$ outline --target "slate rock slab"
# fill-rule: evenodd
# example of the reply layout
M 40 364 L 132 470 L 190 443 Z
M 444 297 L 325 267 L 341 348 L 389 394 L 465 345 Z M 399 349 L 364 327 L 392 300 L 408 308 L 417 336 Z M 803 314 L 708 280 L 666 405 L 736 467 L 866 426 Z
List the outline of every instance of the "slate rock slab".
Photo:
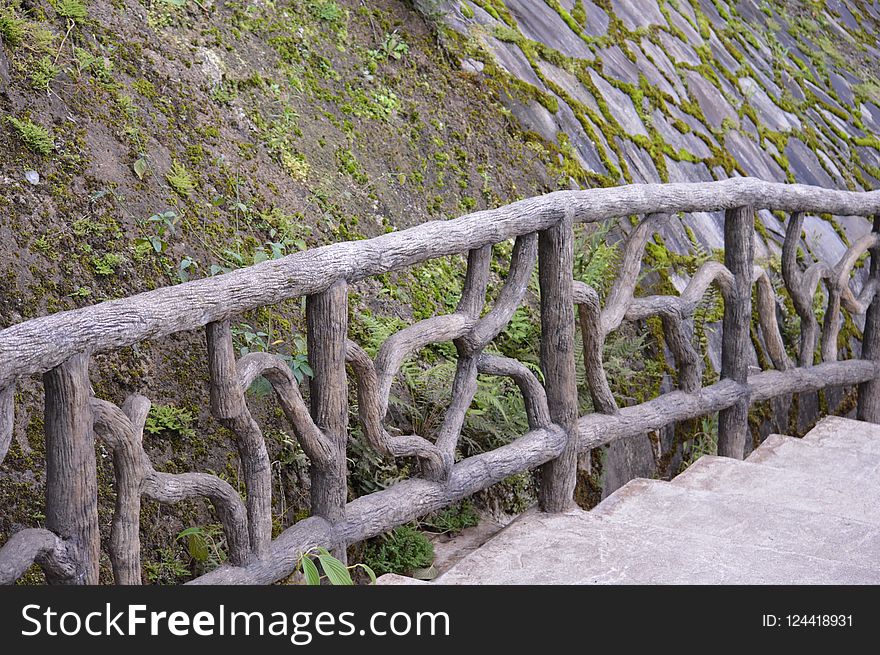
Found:
M 785 150 L 785 155 L 788 159 L 792 171 L 797 181 L 803 183 L 832 188 L 836 186 L 834 182 L 822 167 L 816 155 L 799 139 L 793 137 L 788 140 Z
M 686 78 L 688 88 L 695 98 L 711 127 L 720 129 L 723 121 L 727 118 L 738 124 L 737 113 L 716 87 L 697 73 L 688 70 Z
M 596 71 L 591 68 L 590 72 L 592 80 L 608 105 L 611 112 L 623 129 L 630 134 L 648 135 L 647 131 L 638 114 L 630 96 L 610 84 Z
M 611 0 L 612 9 L 617 17 L 621 19 L 626 28 L 631 31 L 635 31 L 639 27 L 648 27 L 652 25 L 667 25 L 667 22 L 655 0 Z
M 592 53 L 584 41 L 572 31 L 559 14 L 543 2 L 535 2 L 531 0 L 506 0 L 506 6 L 517 21 L 520 30 L 527 38 L 544 44 L 571 58 L 592 58 Z

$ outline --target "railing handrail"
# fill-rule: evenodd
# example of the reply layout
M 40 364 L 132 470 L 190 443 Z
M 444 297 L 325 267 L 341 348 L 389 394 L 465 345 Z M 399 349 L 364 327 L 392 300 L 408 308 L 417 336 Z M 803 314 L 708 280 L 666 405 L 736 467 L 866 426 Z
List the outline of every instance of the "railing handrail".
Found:
M 320 293 L 340 278 L 353 282 L 444 256 L 454 255 L 548 228 L 570 211 L 574 223 L 594 222 L 648 213 L 709 212 L 744 206 L 781 211 L 867 216 L 880 213 L 880 191 L 852 192 L 805 185 L 776 183 L 746 177 L 705 183 L 638 184 L 616 187 L 554 192 L 445 221 L 437 220 L 365 240 L 339 243 L 311 249 L 210 278 L 201 279 L 24 321 L 0 331 L 0 389 L 22 376 L 46 372 L 77 354 L 112 350 L 198 328 L 243 312 L 292 298 Z
M 95 439 L 111 452 L 118 485 L 109 552 L 117 584 L 141 583 L 140 534 L 141 497 L 169 503 L 200 496 L 212 501 L 227 538 L 229 563 L 198 579 L 197 583 L 272 582 L 292 573 L 299 557 L 317 544 L 344 554 L 345 547 L 437 510 L 515 474 L 540 467 L 539 506 L 546 512 L 564 511 L 575 496 L 579 457 L 608 442 L 718 412 L 718 454 L 742 459 L 750 438 L 749 406 L 758 401 L 835 386 L 857 386 L 857 417 L 880 424 L 880 192 L 850 192 L 742 178 L 712 183 L 645 185 L 553 193 L 447 221 L 437 221 L 367 240 L 325 246 L 223 275 L 23 322 L 0 332 L 0 464 L 13 438 L 16 379 L 43 371 L 46 480 L 46 527 L 21 530 L 0 547 L 0 582 L 13 582 L 36 561 L 52 583 L 96 583 L 99 578 L 100 540 Z M 150 400 L 134 392 L 119 406 L 93 395 L 89 372 L 91 354 L 204 326 L 211 414 L 233 434 L 246 495 L 215 474 L 156 472 L 142 443 Z M 349 283 L 439 257 L 467 252 L 469 261 L 456 311 L 418 321 L 386 338 L 373 359 L 348 335 Z M 724 210 L 724 262 L 704 261 L 680 294 L 635 297 L 647 242 L 674 213 Z M 310 462 L 311 516 L 272 538 L 272 469 L 262 429 L 250 411 L 246 392 L 259 375 L 265 378 Z M 624 320 L 660 319 L 663 339 L 675 362 L 675 390 L 634 406 L 620 407 L 609 383 L 602 356 L 605 340 Z M 391 387 L 405 358 L 429 344 L 454 341 L 457 358 L 450 399 L 441 426 L 430 434 L 392 435 L 385 425 Z M 271 353 L 236 354 L 230 317 L 248 310 L 304 295 L 307 348 L 312 374 L 308 404 L 286 360 Z M 481 375 L 509 377 L 519 388 L 530 430 L 504 446 L 457 461 L 458 443 Z M 603 303 L 590 285 L 574 279 L 574 224 L 628 216 L 640 217 L 625 240 L 616 277 Z M 347 442 L 352 382 L 357 388 L 357 417 L 370 448 L 386 457 L 414 459 L 419 474 L 348 503 Z M 756 209 L 791 211 L 780 256 L 783 280 L 801 324 L 796 365 L 790 356 L 778 324 L 776 292 L 770 274 L 754 259 Z M 836 263 L 815 262 L 802 271 L 798 251 L 806 213 L 874 216 L 872 232 L 854 241 Z M 487 350 L 523 302 L 536 266 L 540 296 L 540 363 L 544 384 L 526 364 Z M 693 346 L 693 317 L 710 284 L 716 286 L 724 301 L 720 381 L 703 387 L 702 357 Z M 866 316 L 860 354 L 842 362 L 838 356 L 841 311 Z M 494 244 L 516 238 L 504 284 L 485 313 Z M 593 412 L 579 417 L 575 356 L 575 312 Z M 857 297 L 849 284 L 852 268 L 868 252 L 871 270 Z M 812 299 L 823 279 L 828 293 L 821 334 Z M 768 355 L 771 367 L 749 376 L 753 348 Z M 821 335 L 821 364 L 815 361 Z

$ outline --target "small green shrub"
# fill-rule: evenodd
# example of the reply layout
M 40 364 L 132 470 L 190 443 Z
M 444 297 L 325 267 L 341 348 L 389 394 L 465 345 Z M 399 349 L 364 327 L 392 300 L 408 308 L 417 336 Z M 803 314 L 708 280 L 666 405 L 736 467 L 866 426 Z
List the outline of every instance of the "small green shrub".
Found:
M 192 526 L 185 529 L 177 535 L 177 540 L 183 542 L 190 559 L 195 575 L 201 575 L 219 566 L 227 558 L 226 549 L 225 534 L 220 524 L 211 524 L 204 526 Z
M 389 573 L 407 574 L 416 569 L 429 567 L 433 561 L 434 555 L 433 545 L 424 534 L 409 526 L 400 526 L 394 530 L 369 541 L 365 546 L 363 558 L 365 563 L 378 575 Z
M 60 68 L 54 64 L 53 60 L 49 56 L 45 56 L 35 63 L 34 69 L 31 73 L 31 87 L 36 90 L 47 90 L 50 84 L 57 76 L 60 72 Z
M 42 155 L 48 155 L 54 150 L 55 146 L 51 132 L 47 129 L 26 119 L 19 119 L 12 116 L 7 116 L 7 120 L 17 133 L 28 149 L 35 153 Z
M 0 37 L 5 44 L 12 48 L 16 48 L 23 42 L 26 32 L 26 23 L 15 16 L 13 7 L 11 6 L 0 9 Z
M 123 256 L 117 253 L 108 252 L 101 256 L 97 256 L 93 257 L 92 262 L 93 267 L 96 273 L 100 275 L 107 276 L 114 274 L 116 267 L 120 265 L 124 260 Z
M 315 17 L 323 21 L 334 23 L 340 20 L 344 15 L 344 10 L 340 8 L 334 0 L 314 0 L 308 3 L 309 9 Z
M 88 11 L 84 3 L 80 0 L 57 0 L 53 4 L 57 14 L 62 17 L 70 19 L 77 23 L 81 22 L 87 18 Z
M 167 585 L 176 585 L 191 578 L 192 574 L 191 569 L 179 558 L 179 549 L 172 546 L 166 546 L 159 549 L 156 553 L 156 560 L 144 562 L 144 570 L 147 581 L 152 584 Z
M 192 438 L 196 436 L 192 424 L 195 419 L 192 413 L 188 410 L 169 405 L 153 405 L 147 417 L 144 428 L 145 432 L 152 435 L 169 434 L 176 435 L 181 438 Z
M 464 500 L 440 511 L 420 521 L 422 527 L 433 532 L 457 534 L 466 528 L 476 526 L 479 522 L 479 515 L 471 500 Z

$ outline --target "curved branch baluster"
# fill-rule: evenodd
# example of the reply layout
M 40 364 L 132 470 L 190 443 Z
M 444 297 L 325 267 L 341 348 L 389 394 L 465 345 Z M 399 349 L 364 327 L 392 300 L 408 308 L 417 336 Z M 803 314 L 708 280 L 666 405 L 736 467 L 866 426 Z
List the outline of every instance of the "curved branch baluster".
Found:
M 788 370 L 794 366 L 786 352 L 784 342 L 778 325 L 777 316 L 776 297 L 771 280 L 765 270 L 761 266 L 753 266 L 752 282 L 756 287 L 757 310 L 758 322 L 761 328 L 768 354 L 776 369 L 782 371 Z
M 272 535 L 272 504 L 271 467 L 262 431 L 248 409 L 237 368 L 229 319 L 209 324 L 206 328 L 211 404 L 212 412 L 220 422 L 234 433 L 236 447 L 239 453 L 247 494 L 248 522 L 251 548 L 257 558 L 261 558 L 267 551 Z
M 54 579 L 64 580 L 73 578 L 76 574 L 77 565 L 63 539 L 49 530 L 40 528 L 27 528 L 14 533 L 0 549 L 0 585 L 11 585 L 23 575 L 32 564 L 37 563 L 43 570 L 51 572 Z
M 496 337 L 509 321 L 520 304 L 526 291 L 537 260 L 538 244 L 538 234 L 533 233 L 517 237 L 513 249 L 509 274 L 493 308 L 483 317 L 479 319 L 469 331 L 455 342 L 458 353 L 458 362 L 452 390 L 452 398 L 436 441 L 437 448 L 443 453 L 447 471 L 451 470 L 456 445 L 465 419 L 466 412 L 476 392 L 479 355 L 489 342 Z
M 491 258 L 491 246 L 486 246 L 469 252 L 466 276 L 462 296 L 455 313 L 449 315 L 433 317 L 420 321 L 390 336 L 381 346 L 375 360 L 375 366 L 377 374 L 380 405 L 383 409 L 383 418 L 387 412 L 389 396 L 392 383 L 406 357 L 429 344 L 455 340 L 465 335 L 475 325 L 485 301 L 485 295 L 488 284 Z
M 14 406 L 15 384 L 10 382 L 7 386 L 0 388 L 0 465 L 2 465 L 13 438 L 14 424 Z
M 641 267 L 641 262 L 647 242 L 660 225 L 669 219 L 669 214 L 656 213 L 647 215 L 631 233 L 626 241 L 619 273 L 606 299 L 605 306 L 601 313 L 601 334 L 603 339 L 620 325 L 624 318 L 627 310 L 633 299 L 633 294 Z
M 578 314 L 583 346 L 583 353 L 586 377 L 594 408 L 598 411 L 605 414 L 614 414 L 618 411 L 618 407 L 610 388 L 604 369 L 602 359 L 602 354 L 604 339 L 600 332 L 601 328 L 601 310 L 598 294 L 592 287 L 576 280 L 573 284 L 574 300 L 578 307 Z
M 244 393 L 258 377 L 264 377 L 272 386 L 279 404 L 307 456 L 314 462 L 328 461 L 332 456 L 331 446 L 323 432 L 316 425 L 300 392 L 299 385 L 288 364 L 279 356 L 264 352 L 249 353 L 238 359 L 236 364 L 240 387 Z
M 819 332 L 819 326 L 812 306 L 814 297 L 819 281 L 831 275 L 831 270 L 823 263 L 814 263 L 802 273 L 797 264 L 797 253 L 805 215 L 803 212 L 795 212 L 789 218 L 782 249 L 782 269 L 783 279 L 795 309 L 801 321 L 801 327 L 798 366 L 803 367 L 812 366 Z
M 422 464 L 425 477 L 430 480 L 442 480 L 444 473 L 443 457 L 439 450 L 432 443 L 417 435 L 393 437 L 386 430 L 382 422 L 384 411 L 379 396 L 377 375 L 373 362 L 365 351 L 353 341 L 346 341 L 346 360 L 351 365 L 357 379 L 358 407 L 359 416 L 368 441 L 373 448 L 383 454 L 393 457 L 413 456 L 419 459 Z
M 633 293 L 641 267 L 644 250 L 648 240 L 659 225 L 669 218 L 667 214 L 650 214 L 636 226 L 627 238 L 619 273 L 606 299 L 605 308 L 602 309 L 596 291 L 584 283 L 575 281 L 573 289 L 575 302 L 578 306 L 578 316 L 584 351 L 583 355 L 587 380 L 594 407 L 597 411 L 607 414 L 617 414 L 618 407 L 609 386 L 602 362 L 604 343 L 608 334 L 620 325 L 633 298 Z
M 485 247 L 469 252 L 467 273 L 462 296 L 455 313 L 423 320 L 389 337 L 381 346 L 374 362 L 353 342 L 347 342 L 346 359 L 356 374 L 358 381 L 359 415 L 369 442 L 378 451 L 390 456 L 416 456 L 423 465 L 425 477 L 432 480 L 446 479 L 453 463 L 455 447 L 469 406 L 476 391 L 479 357 L 482 350 L 507 324 L 521 302 L 527 288 L 537 257 L 537 234 L 529 234 L 517 238 L 512 255 L 510 273 L 492 309 L 480 319 L 488 283 L 491 248 Z M 435 444 L 418 435 L 391 436 L 381 423 L 387 413 L 391 385 L 404 359 L 413 352 L 427 344 L 453 340 L 459 355 L 449 406 Z
M 517 384 L 523 397 L 529 426 L 533 430 L 548 427 L 552 424 L 545 390 L 531 370 L 520 361 L 510 358 L 481 352 L 478 362 L 478 372 L 487 375 L 509 377 Z
M 239 567 L 250 562 L 250 553 L 246 509 L 239 495 L 228 483 L 213 475 L 201 473 L 170 474 L 155 471 L 142 445 L 143 428 L 151 403 L 143 396 L 133 395 L 127 398 L 121 409 L 108 401 L 92 398 L 91 402 L 96 436 L 104 442 L 112 453 L 116 480 L 116 504 L 111 530 L 110 555 L 117 584 L 136 585 L 141 583 L 140 539 L 139 531 L 141 495 L 165 503 L 175 503 L 192 497 L 206 497 L 212 502 L 223 526 L 227 541 L 231 563 Z
M 672 296 L 646 296 L 633 299 L 626 311 L 626 319 L 630 321 L 638 321 L 653 315 L 675 314 L 686 316 L 693 315 L 698 304 L 708 288 L 713 283 L 717 285 L 725 300 L 729 299 L 733 286 L 733 276 L 724 264 L 714 261 L 708 261 L 701 265 L 678 297 Z
M 840 313 L 842 298 L 846 296 L 848 307 L 856 307 L 860 304 L 854 297 L 849 287 L 850 274 L 856 262 L 861 256 L 880 243 L 880 235 L 869 233 L 859 239 L 850 246 L 832 270 L 829 277 L 828 290 L 829 294 L 822 331 L 822 360 L 826 362 L 832 362 L 837 360 L 838 352 L 838 346 L 837 342 L 841 324 Z M 870 294 L 874 285 L 867 289 Z

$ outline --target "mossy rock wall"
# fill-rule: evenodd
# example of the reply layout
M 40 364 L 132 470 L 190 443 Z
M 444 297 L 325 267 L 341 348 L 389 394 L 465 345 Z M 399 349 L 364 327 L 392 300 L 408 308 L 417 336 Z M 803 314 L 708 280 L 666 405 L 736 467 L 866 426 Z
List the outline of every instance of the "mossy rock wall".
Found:
M 876 2 L 712 0 L 465 0 L 449 2 L 419 2 L 424 10 L 442 14 L 450 49 L 460 53 L 462 69 L 495 85 L 508 108 L 527 129 L 542 136 L 558 159 L 558 169 L 572 188 L 631 183 L 710 181 L 744 174 L 778 182 L 795 182 L 852 190 L 880 189 L 880 51 L 877 47 L 880 7 Z M 721 215 L 693 214 L 674 218 L 650 247 L 645 262 L 646 281 L 669 291 L 682 290 L 688 281 L 688 258 L 717 252 L 724 247 Z M 658 453 L 678 443 L 671 433 L 615 446 L 606 461 L 605 494 L 631 477 L 670 473 L 656 469 L 658 460 L 672 465 L 677 458 Z M 801 249 L 805 261 L 820 260 L 835 263 L 852 241 L 871 229 L 866 219 L 825 215 L 806 217 Z M 797 408 L 760 409 L 753 418 L 761 434 L 771 430 L 801 431 L 829 401 L 816 397 L 799 399 Z M 785 217 L 762 210 L 757 218 L 756 257 L 777 279 Z M 717 371 L 720 366 L 720 327 L 704 333 L 707 363 Z M 756 336 L 755 366 L 762 365 L 760 339 Z M 854 285 L 862 284 L 864 270 L 856 270 Z M 857 336 L 860 323 L 856 321 L 848 335 Z M 621 223 L 624 234 L 631 224 Z

